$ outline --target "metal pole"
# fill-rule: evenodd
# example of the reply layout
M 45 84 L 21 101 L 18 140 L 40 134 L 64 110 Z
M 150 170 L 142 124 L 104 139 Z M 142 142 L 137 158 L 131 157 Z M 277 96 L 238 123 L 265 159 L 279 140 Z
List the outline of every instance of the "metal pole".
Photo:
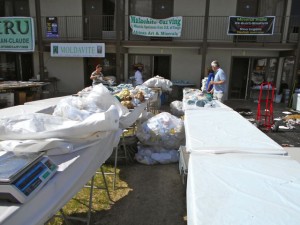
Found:
M 201 72 L 200 83 L 205 76 L 206 74 L 206 67 L 205 65 L 206 61 L 207 49 L 207 45 L 208 27 L 209 11 L 210 5 L 210 1 L 208 0 L 206 0 L 205 13 L 204 23 L 203 38 L 203 43 L 201 52 L 202 54 Z
M 36 18 L 37 42 L 38 47 L 39 63 L 39 69 L 40 79 L 43 80 L 45 79 L 44 74 L 44 66 L 43 49 L 42 34 L 41 17 L 40 0 L 35 0 Z

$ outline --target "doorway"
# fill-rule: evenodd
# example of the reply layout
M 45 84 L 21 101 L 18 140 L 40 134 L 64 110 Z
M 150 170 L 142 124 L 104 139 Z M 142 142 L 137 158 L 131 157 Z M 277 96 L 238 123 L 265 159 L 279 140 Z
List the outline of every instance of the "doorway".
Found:
M 153 74 L 154 76 L 159 75 L 165 78 L 170 80 L 170 56 L 154 56 L 154 74 Z
M 115 76 L 116 78 L 116 54 L 112 53 L 106 53 L 105 58 L 85 58 L 85 71 L 84 82 L 84 86 L 87 87 L 92 85 L 92 81 L 90 78 L 91 73 L 96 70 L 95 69 L 96 65 L 101 64 L 103 69 L 102 72 L 104 76 Z
M 171 56 L 167 55 L 129 55 L 128 60 L 128 77 L 133 76 L 134 72 L 133 65 L 136 64 L 143 64 L 144 66 L 143 75 L 143 79 L 144 81 L 149 79 L 157 75 L 159 75 L 165 78 L 166 79 L 171 79 Z
M 20 79 L 24 81 L 28 81 L 30 79 L 34 77 L 33 66 L 33 57 L 31 53 L 26 54 L 24 53 L 22 54 L 20 54 L 20 59 L 21 63 L 20 68 Z
M 228 93 L 229 99 L 243 99 L 256 98 L 257 92 L 260 88 L 261 82 L 271 82 L 276 86 L 277 77 L 276 77 L 278 65 L 278 58 L 269 58 L 263 57 L 261 58 L 255 57 L 251 58 L 232 58 L 232 67 L 231 69 L 232 73 L 230 78 L 229 89 Z
M 248 83 L 247 85 L 249 71 L 249 67 L 250 59 L 248 58 L 233 58 L 232 65 L 232 71 L 229 88 L 230 87 L 229 95 L 229 99 L 245 99 L 247 96 L 247 89 Z
M 102 0 L 87 0 L 85 1 L 84 2 L 84 8 L 83 6 L 84 12 L 84 22 L 83 20 L 84 26 L 84 38 L 87 39 L 94 39 L 98 38 L 101 39 L 102 37 L 102 11 L 103 11 L 102 7 L 103 3 Z
M 105 33 L 105 31 L 115 31 L 115 8 L 116 6 L 114 1 L 110 0 L 85 0 L 83 4 L 85 5 L 83 6 L 84 12 L 84 19 L 83 23 L 84 27 L 84 35 L 85 39 L 101 39 L 107 37 L 108 34 Z

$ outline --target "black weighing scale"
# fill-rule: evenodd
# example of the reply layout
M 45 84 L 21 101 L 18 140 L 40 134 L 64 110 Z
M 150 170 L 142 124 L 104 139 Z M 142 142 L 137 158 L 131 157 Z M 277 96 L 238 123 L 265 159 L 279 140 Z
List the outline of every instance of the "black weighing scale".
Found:
M 0 150 L 0 201 L 7 201 L 17 203 L 24 203 L 36 194 L 45 184 L 57 171 L 57 166 L 43 153 L 25 153 L 1 152 Z

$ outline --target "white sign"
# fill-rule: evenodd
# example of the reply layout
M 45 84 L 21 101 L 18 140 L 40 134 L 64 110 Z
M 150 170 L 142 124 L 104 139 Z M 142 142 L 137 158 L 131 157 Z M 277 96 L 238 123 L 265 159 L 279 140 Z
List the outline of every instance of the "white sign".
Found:
M 182 17 L 180 16 L 176 17 L 172 17 L 164 19 L 155 19 L 147 17 L 143 17 L 131 15 L 130 18 L 130 26 L 132 30 L 132 34 L 137 35 L 143 36 L 162 37 L 179 37 L 181 36 L 182 24 Z
M 54 57 L 105 57 L 105 44 L 103 43 L 51 43 L 51 56 Z

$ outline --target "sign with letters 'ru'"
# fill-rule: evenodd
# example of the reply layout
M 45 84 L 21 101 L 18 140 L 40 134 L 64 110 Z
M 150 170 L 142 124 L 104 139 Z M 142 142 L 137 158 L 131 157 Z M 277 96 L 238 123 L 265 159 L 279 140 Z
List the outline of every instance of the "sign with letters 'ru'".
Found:
M 33 19 L 29 17 L 0 17 L 0 51 L 11 52 L 34 52 L 35 42 L 33 20 Z
M 162 37 L 179 37 L 181 36 L 182 24 L 182 17 L 180 16 L 176 17 L 172 17 L 164 19 L 155 19 L 147 17 L 143 17 L 132 15 L 130 17 L 130 26 L 132 30 L 132 34 L 137 35 L 143 36 Z

